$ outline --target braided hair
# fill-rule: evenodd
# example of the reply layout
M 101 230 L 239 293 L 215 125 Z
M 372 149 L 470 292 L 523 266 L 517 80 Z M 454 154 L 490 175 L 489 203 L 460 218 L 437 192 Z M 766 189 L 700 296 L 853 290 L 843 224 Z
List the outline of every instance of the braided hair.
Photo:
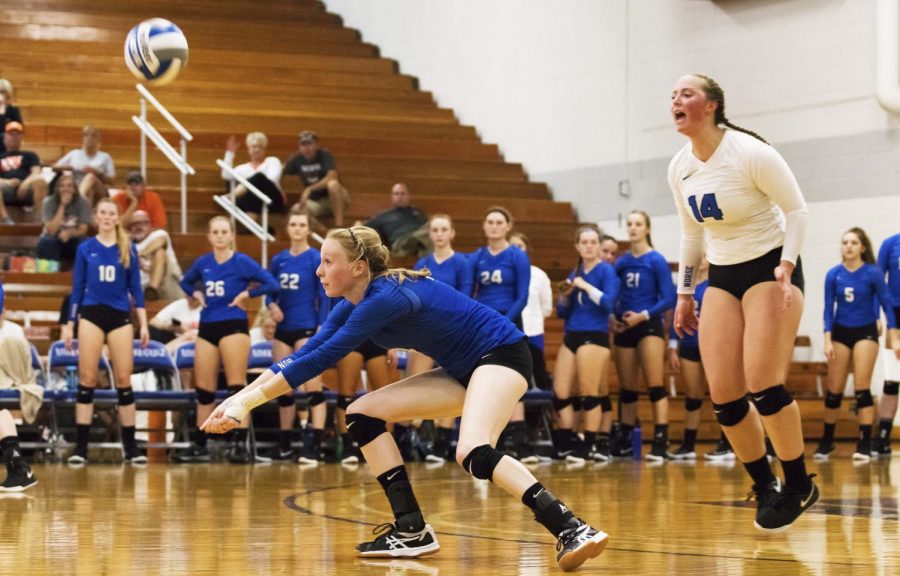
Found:
M 706 86 L 702 89 L 708 100 L 716 102 L 718 105 L 715 114 L 714 123 L 717 125 L 721 124 L 729 128 L 750 135 L 768 145 L 768 142 L 758 134 L 748 129 L 733 124 L 726 118 L 724 92 L 720 85 L 711 77 L 701 74 L 692 74 L 706 82 Z

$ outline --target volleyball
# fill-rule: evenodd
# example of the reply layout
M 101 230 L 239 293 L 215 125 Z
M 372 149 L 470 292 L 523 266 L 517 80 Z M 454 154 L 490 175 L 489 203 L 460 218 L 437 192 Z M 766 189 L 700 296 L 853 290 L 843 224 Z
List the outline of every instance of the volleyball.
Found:
M 124 53 L 126 64 L 135 77 L 154 86 L 162 86 L 171 83 L 188 62 L 188 45 L 186 37 L 174 23 L 161 18 L 153 18 L 142 22 L 130 30 L 125 40 Z

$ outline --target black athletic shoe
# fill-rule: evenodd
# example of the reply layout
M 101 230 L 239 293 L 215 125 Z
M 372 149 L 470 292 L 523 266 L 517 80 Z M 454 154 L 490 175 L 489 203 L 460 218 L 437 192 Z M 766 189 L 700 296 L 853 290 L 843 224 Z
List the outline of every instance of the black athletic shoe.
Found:
M 373 541 L 359 544 L 357 550 L 360 556 L 371 557 L 419 557 L 435 553 L 441 548 L 430 525 L 426 524 L 421 531 L 412 533 L 400 532 L 394 524 L 386 523 L 376 527 L 373 532 L 376 536 Z
M 754 484 L 751 491 L 747 497 L 747 501 L 755 500 L 757 503 L 757 509 L 755 522 L 755 526 L 759 526 L 761 515 L 763 511 L 771 507 L 771 504 L 775 497 L 782 491 L 783 485 L 780 478 L 776 477 L 773 481 L 765 485 L 760 485 Z
M 7 465 L 7 477 L 4 482 L 0 485 L 0 492 L 21 492 L 37 484 L 37 481 L 31 468 L 21 459 L 15 459 Z
M 872 443 L 870 438 L 865 440 L 861 439 L 858 442 L 856 449 L 852 456 L 852 461 L 859 463 L 865 463 L 871 461 Z
M 608 462 L 612 459 L 610 443 L 610 440 L 605 438 L 597 441 L 593 454 L 593 457 L 596 462 Z
M 247 464 L 252 463 L 253 459 L 249 451 L 243 442 L 239 442 L 234 444 L 228 452 L 227 458 L 230 463 L 237 464 Z
M 812 479 L 816 474 L 809 474 L 811 489 L 806 492 L 800 492 L 789 488 L 785 486 L 765 500 L 765 505 L 761 500 L 758 506 L 756 520 L 754 524 L 757 529 L 770 533 L 777 533 L 787 530 L 801 514 L 813 505 L 819 499 L 819 491 Z
M 631 435 L 629 433 L 627 437 L 623 437 L 620 430 L 619 434 L 614 435 L 611 444 L 611 455 L 615 458 L 631 458 L 633 455 L 633 445 Z
M 149 462 L 145 452 L 135 445 L 123 447 L 123 462 L 139 466 L 145 465 Z
M 667 447 L 668 443 L 667 438 L 660 436 L 654 438 L 650 452 L 647 454 L 646 459 L 650 462 L 662 462 L 668 459 Z
M 890 439 L 886 439 L 876 438 L 873 442 L 872 446 L 871 455 L 879 457 L 885 457 L 889 458 L 892 453 Z
M 81 448 L 76 447 L 75 451 L 67 459 L 67 464 L 74 466 L 82 466 L 87 463 L 87 448 L 79 449 Z
M 725 441 L 720 439 L 715 449 L 708 453 L 704 454 L 704 458 L 711 461 L 735 461 L 735 455 L 729 444 Z
M 827 441 L 823 439 L 820 443 L 815 452 L 813 456 L 814 461 L 828 461 L 829 457 L 829 454 L 835 450 L 835 445 L 833 441 Z
M 594 529 L 589 525 L 578 519 L 572 519 L 570 523 L 578 523 L 573 526 L 562 531 L 559 535 L 556 548 L 558 552 L 557 557 L 558 564 L 562 570 L 567 571 L 575 570 L 587 560 L 597 556 L 605 549 L 609 538 L 606 533 Z
M 696 452 L 694 448 L 681 444 L 677 450 L 671 452 L 667 452 L 668 457 L 674 460 L 686 461 L 687 460 L 696 460 Z
M 207 448 L 192 443 L 188 448 L 176 451 L 171 457 L 171 461 L 178 463 L 193 463 L 210 462 L 211 456 Z
M 273 446 L 262 455 L 264 457 L 272 461 L 292 461 L 295 456 L 294 450 L 290 449 L 286 451 L 281 449 L 279 446 Z
M 314 467 L 320 464 L 321 458 L 317 450 L 316 450 L 311 446 L 304 445 L 300 454 L 296 461 L 297 464 Z

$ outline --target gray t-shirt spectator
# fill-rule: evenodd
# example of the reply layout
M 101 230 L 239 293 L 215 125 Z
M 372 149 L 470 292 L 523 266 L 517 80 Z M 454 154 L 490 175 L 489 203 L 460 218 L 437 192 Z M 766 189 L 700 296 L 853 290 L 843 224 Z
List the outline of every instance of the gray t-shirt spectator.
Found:
M 284 166 L 283 175 L 295 175 L 299 176 L 304 188 L 322 180 L 329 171 L 337 169 L 336 164 L 332 155 L 327 149 L 319 149 L 312 160 L 307 160 L 303 154 L 298 152 L 289 158 Z M 310 200 L 318 200 L 328 195 L 328 190 L 323 188 L 315 191 L 310 194 Z
M 76 194 L 73 201 L 65 207 L 63 222 L 60 229 L 75 229 L 81 224 L 85 224 L 90 225 L 92 220 L 92 213 L 90 202 L 82 196 Z M 54 194 L 44 199 L 42 205 L 42 222 L 49 222 L 54 218 L 59 207 L 59 194 Z
M 79 185 L 85 176 L 84 169 L 90 166 L 95 169 L 107 177 L 111 179 L 115 177 L 115 170 L 113 161 L 110 155 L 103 151 L 98 151 L 92 156 L 88 156 L 84 149 L 73 149 L 56 162 L 56 166 L 71 166 L 76 180 L 76 185 Z
M 398 239 L 415 231 L 428 221 L 427 216 L 419 209 L 412 207 L 399 207 L 395 206 L 376 215 L 364 223 L 365 225 L 374 228 L 387 246 L 393 246 Z

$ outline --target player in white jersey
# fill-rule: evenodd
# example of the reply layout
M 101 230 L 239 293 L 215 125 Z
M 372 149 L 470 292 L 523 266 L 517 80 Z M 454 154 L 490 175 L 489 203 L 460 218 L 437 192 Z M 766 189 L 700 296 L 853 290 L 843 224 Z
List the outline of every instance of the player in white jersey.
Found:
M 754 481 L 757 504 L 755 527 L 770 533 L 785 530 L 818 499 L 818 489 L 806 471 L 803 455 L 804 447 L 799 408 L 783 384 L 803 308 L 803 279 L 799 254 L 805 234 L 808 210 L 796 180 L 783 158 L 757 134 L 735 126 L 726 119 L 723 91 L 715 81 L 700 74 L 680 77 L 672 93 L 671 111 L 677 131 L 691 139 L 669 163 L 668 179 L 682 224 L 680 266 L 674 329 L 680 334 L 694 332 L 698 325 L 692 294 L 705 244 L 709 267 L 709 285 L 703 302 L 703 327 L 698 340 L 716 414 L 738 457 Z M 773 475 L 766 458 L 764 429 L 771 439 L 785 475 L 784 484 Z

